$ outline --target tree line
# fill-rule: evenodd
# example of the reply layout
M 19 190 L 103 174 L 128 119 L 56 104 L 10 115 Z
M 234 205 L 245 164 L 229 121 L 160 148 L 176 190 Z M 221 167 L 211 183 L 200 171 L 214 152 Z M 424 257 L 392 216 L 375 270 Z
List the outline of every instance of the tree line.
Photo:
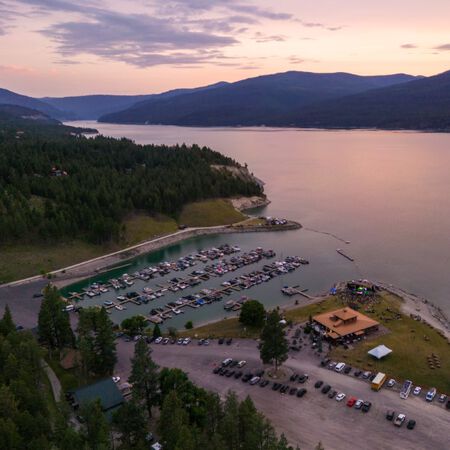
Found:
M 176 218 L 186 203 L 211 198 L 239 195 L 260 195 L 263 189 L 256 183 L 235 177 L 229 171 L 212 169 L 211 165 L 238 165 L 235 161 L 205 147 L 180 145 L 172 146 L 138 145 L 127 139 L 116 139 L 103 137 L 89 138 L 60 134 L 27 132 L 20 134 L 0 131 L 0 244 L 18 240 L 30 242 L 41 240 L 79 238 L 94 243 L 101 243 L 120 240 L 123 233 L 123 221 L 127 214 L 139 210 L 150 214 L 161 213 Z

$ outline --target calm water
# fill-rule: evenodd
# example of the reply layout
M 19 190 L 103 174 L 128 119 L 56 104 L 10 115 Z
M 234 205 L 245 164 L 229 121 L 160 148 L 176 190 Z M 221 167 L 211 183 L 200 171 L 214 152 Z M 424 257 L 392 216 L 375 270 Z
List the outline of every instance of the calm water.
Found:
M 450 314 L 450 263 L 450 135 L 403 132 L 361 131 L 309 131 L 288 129 L 256 129 L 190 128 L 163 126 L 137 126 L 98 124 L 90 122 L 76 122 L 76 126 L 93 126 L 105 135 L 130 138 L 139 143 L 196 143 L 210 147 L 248 165 L 255 174 L 266 182 L 265 190 L 272 202 L 264 211 L 264 215 L 283 216 L 302 222 L 305 229 L 283 233 L 233 235 L 195 239 L 153 255 L 153 260 L 175 259 L 192 251 L 226 242 L 240 245 L 244 250 L 262 246 L 276 250 L 279 255 L 295 254 L 310 259 L 311 264 L 287 276 L 246 292 L 270 305 L 286 301 L 278 291 L 283 284 L 299 284 L 314 293 L 325 292 L 335 281 L 362 277 L 394 284 L 431 300 Z M 197 322 L 224 316 L 223 306 L 219 303 L 179 316 L 168 324 L 181 326 L 188 318 Z M 340 246 L 356 260 L 352 263 L 335 252 Z M 146 258 L 140 258 L 128 272 L 147 263 Z M 135 312 L 130 309 L 118 314 L 122 318 Z M 207 283 L 201 287 L 215 287 L 221 280 Z M 336 237 L 352 242 L 346 245 Z M 335 236 L 319 233 L 313 230 L 331 233 Z M 161 303 L 169 301 L 166 296 Z

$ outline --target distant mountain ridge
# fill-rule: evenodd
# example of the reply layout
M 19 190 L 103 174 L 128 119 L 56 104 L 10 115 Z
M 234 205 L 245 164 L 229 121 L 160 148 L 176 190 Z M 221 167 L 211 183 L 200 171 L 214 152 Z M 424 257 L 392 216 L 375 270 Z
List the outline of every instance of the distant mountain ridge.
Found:
M 61 120 L 97 120 L 101 122 L 131 124 L 156 124 L 190 126 L 285 126 L 327 128 L 378 128 L 391 129 L 450 130 L 450 71 L 428 77 L 399 74 L 375 76 L 361 76 L 348 73 L 317 73 L 291 71 L 249 78 L 232 83 L 223 82 L 192 89 L 176 89 L 159 94 L 137 95 L 92 95 L 57 98 L 50 97 L 35 99 L 0 88 L 0 103 L 14 104 L 34 109 Z
M 314 103 L 366 91 L 372 89 L 410 81 L 417 78 L 413 76 L 404 74 L 376 76 L 361 76 L 345 73 L 316 73 L 291 71 L 288 72 L 251 78 L 205 90 L 184 93 L 173 97 L 162 96 L 141 102 L 123 111 L 106 115 L 99 118 L 99 122 L 184 125 L 189 126 L 240 126 L 269 125 L 298 109 Z

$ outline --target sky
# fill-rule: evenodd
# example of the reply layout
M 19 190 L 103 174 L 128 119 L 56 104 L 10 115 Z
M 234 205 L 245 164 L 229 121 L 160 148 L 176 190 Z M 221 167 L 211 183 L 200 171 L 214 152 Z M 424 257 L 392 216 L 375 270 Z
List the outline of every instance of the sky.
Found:
M 78 95 L 97 93 L 125 94 L 156 93 L 175 88 L 201 86 L 221 81 L 234 81 L 255 76 L 292 70 L 318 72 L 349 72 L 363 75 L 372 74 L 405 73 L 428 76 L 450 70 L 450 0 L 158 0 L 0 0 L 0 87 L 36 97 Z

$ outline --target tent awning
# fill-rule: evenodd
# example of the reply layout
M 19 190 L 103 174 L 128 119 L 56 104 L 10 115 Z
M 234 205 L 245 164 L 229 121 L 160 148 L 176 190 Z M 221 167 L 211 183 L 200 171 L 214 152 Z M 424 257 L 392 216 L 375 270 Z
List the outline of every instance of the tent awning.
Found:
M 386 356 L 392 352 L 392 350 L 382 344 L 376 347 L 369 351 L 368 350 L 368 354 L 378 359 L 381 359 Z

